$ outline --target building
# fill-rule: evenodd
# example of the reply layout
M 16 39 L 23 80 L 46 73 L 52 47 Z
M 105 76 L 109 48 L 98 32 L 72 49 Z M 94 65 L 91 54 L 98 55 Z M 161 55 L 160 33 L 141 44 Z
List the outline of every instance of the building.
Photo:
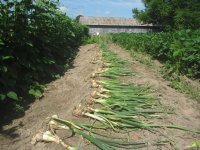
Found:
M 80 23 L 88 26 L 89 28 L 89 33 L 93 35 L 95 35 L 105 33 L 116 33 L 125 32 L 129 33 L 133 32 L 137 33 L 141 33 L 157 31 L 161 28 L 159 26 L 155 26 L 151 24 L 144 24 L 140 23 L 136 20 L 132 18 L 128 19 L 129 18 L 123 18 L 105 17 L 93 17 L 79 16 L 79 21 Z

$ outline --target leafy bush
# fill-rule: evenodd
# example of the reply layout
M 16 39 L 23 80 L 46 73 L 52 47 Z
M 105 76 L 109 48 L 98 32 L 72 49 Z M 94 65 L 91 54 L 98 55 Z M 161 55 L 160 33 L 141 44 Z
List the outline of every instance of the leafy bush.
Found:
M 44 88 L 41 84 L 42 84 L 58 76 L 65 68 L 65 64 L 71 61 L 78 47 L 82 42 L 83 37 L 88 34 L 88 29 L 65 15 L 58 8 L 58 2 L 51 0 L 4 0 L 0 2 L 0 104 L 3 108 L 4 105 L 19 106 L 22 102 L 23 97 L 31 96 L 40 97 L 42 96 L 42 92 Z
M 167 63 L 167 66 L 178 73 L 184 74 L 190 77 L 200 78 L 200 39 L 199 34 L 200 36 L 200 30 L 193 31 L 189 30 L 181 30 L 183 31 L 170 32 L 162 33 L 164 32 L 158 33 L 135 33 L 127 34 L 129 33 L 112 34 L 112 38 L 114 42 L 119 44 L 125 48 L 129 50 L 141 51 L 146 52 L 150 54 L 155 58 Z

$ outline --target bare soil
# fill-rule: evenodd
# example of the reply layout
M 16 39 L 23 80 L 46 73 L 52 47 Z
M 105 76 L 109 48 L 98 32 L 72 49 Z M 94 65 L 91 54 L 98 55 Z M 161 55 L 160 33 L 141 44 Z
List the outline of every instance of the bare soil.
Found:
M 97 44 L 92 44 L 81 47 L 74 62 L 73 68 L 67 71 L 63 77 L 49 84 L 43 98 L 34 102 L 26 112 L 23 117 L 15 120 L 10 124 L 4 126 L 0 134 L 0 150 L 63 150 L 64 148 L 53 143 L 38 143 L 35 145 L 31 145 L 31 138 L 41 131 L 45 131 L 47 127 L 47 123 L 52 115 L 56 114 L 60 117 L 68 120 L 89 121 L 88 119 L 82 118 L 77 118 L 71 115 L 75 106 L 77 106 L 85 101 L 89 97 L 91 92 L 92 92 L 90 78 L 91 74 L 100 67 L 100 64 L 92 64 L 91 61 L 97 57 L 99 49 Z M 169 82 L 164 80 L 156 71 L 143 64 L 134 60 L 127 51 L 113 44 L 109 44 L 109 49 L 118 54 L 121 58 L 129 61 L 129 67 L 136 71 L 136 75 L 123 80 L 137 84 L 147 84 L 152 85 L 152 90 L 159 99 L 162 107 L 168 110 L 173 110 L 176 114 L 166 114 L 159 119 L 152 120 L 153 123 L 170 124 L 176 124 L 189 127 L 193 129 L 200 129 L 200 104 L 196 101 L 189 98 L 185 95 L 177 91 L 169 86 Z M 130 140 L 141 141 L 150 141 L 154 142 L 168 139 L 172 143 L 161 146 L 151 146 L 143 150 L 171 150 L 177 147 L 181 150 L 186 148 L 187 145 L 195 141 L 200 139 L 199 135 L 183 131 L 171 129 L 159 129 L 158 132 L 153 133 L 148 131 L 138 131 L 132 132 L 129 136 Z M 72 145 L 76 145 L 85 150 L 95 150 L 96 148 L 81 138 L 77 136 L 65 140 Z M 65 137 L 66 133 L 59 133 L 60 137 Z M 157 61 L 157 67 L 161 66 Z
M 98 64 L 92 64 L 91 62 L 96 56 L 98 52 L 98 48 L 96 44 L 92 44 L 81 47 L 74 62 L 73 68 L 67 71 L 64 76 L 57 80 L 49 84 L 47 89 L 44 94 L 44 98 L 35 101 L 25 113 L 24 117 L 15 120 L 10 124 L 4 126 L 1 132 L 0 137 L 0 149 L 3 150 L 62 150 L 63 147 L 52 143 L 48 144 L 44 143 L 37 143 L 35 146 L 31 144 L 31 140 L 35 135 L 41 131 L 45 131 L 45 129 L 49 120 L 48 118 L 55 114 L 62 118 L 70 120 L 76 120 L 78 119 L 72 116 L 72 110 L 88 97 L 92 89 L 89 87 L 91 86 L 90 79 L 91 74 L 98 68 Z M 74 137 L 69 142 L 82 148 L 88 144 L 83 142 L 82 138 Z

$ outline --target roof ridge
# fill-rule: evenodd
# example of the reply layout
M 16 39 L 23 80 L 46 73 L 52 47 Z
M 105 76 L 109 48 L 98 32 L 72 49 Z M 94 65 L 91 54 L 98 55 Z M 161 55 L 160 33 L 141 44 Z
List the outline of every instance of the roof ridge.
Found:
M 117 17 L 111 17 L 97 16 L 82 16 L 80 17 L 87 18 L 106 18 L 110 19 L 108 18 L 113 19 L 122 19 L 133 20 L 137 20 L 135 18 L 131 18 Z
M 86 16 L 82 16 L 79 18 L 79 22 L 85 25 L 103 25 L 107 26 L 111 25 L 112 27 L 112 25 L 117 26 L 152 26 L 152 24 L 143 24 L 137 20 L 133 18 L 125 18 L 109 17 L 98 17 Z

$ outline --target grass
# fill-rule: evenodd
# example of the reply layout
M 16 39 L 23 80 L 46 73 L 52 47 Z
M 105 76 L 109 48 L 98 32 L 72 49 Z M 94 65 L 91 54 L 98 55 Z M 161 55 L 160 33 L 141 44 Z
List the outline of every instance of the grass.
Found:
M 174 88 L 180 92 L 185 94 L 189 96 L 191 98 L 198 101 L 199 103 L 200 101 L 200 85 L 199 81 L 192 81 L 192 80 L 187 78 L 187 77 L 179 75 L 176 73 L 169 73 L 170 71 L 165 68 L 164 68 L 160 70 L 161 74 L 166 80 L 170 81 L 170 85 L 173 89 Z
M 137 61 L 138 61 L 143 64 L 144 64 L 153 69 L 155 69 L 155 65 L 150 55 L 147 54 L 143 52 L 138 52 L 140 51 L 137 52 L 133 51 L 129 51 L 127 52 L 131 52 L 131 56 Z

